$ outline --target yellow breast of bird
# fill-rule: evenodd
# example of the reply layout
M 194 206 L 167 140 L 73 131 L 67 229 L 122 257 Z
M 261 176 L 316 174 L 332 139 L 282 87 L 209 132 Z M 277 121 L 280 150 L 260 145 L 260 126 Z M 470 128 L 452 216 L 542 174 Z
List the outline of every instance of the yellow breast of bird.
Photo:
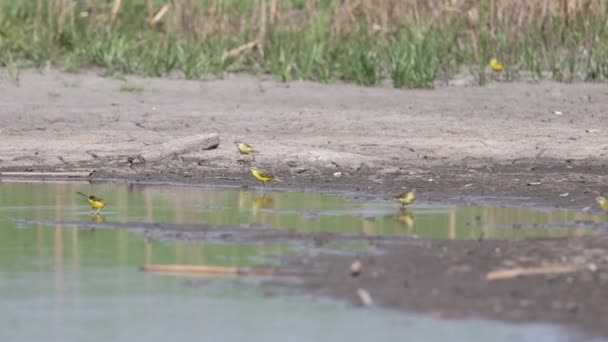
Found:
M 604 200 L 599 200 L 598 203 L 603 210 L 608 212 L 608 201 Z
M 400 202 L 407 205 L 413 203 L 415 199 L 415 195 L 411 193 L 408 193 L 407 195 L 399 199 Z
M 252 147 L 248 145 L 244 144 L 238 144 L 238 148 L 241 153 L 245 154 L 249 154 L 253 152 L 254 151 Z
M 97 209 L 102 209 L 105 205 L 105 204 L 102 200 L 98 200 L 88 199 L 88 201 L 92 208 Z
M 492 69 L 496 71 L 502 71 L 504 69 L 504 65 L 499 62 L 496 62 L 491 64 Z
M 259 180 L 264 182 L 272 180 L 272 177 L 258 170 L 253 170 L 251 171 L 254 177 Z

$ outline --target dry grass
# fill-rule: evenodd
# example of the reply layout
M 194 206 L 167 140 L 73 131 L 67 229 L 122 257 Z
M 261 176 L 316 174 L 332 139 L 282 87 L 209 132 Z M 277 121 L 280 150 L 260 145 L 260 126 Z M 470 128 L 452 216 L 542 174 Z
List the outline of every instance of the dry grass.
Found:
M 540 0 L 536 1 L 520 0 L 431 0 L 427 1 L 407 0 L 363 0 L 323 1 L 328 4 L 323 8 L 318 7 L 318 1 L 306 0 L 306 7 L 302 10 L 288 1 L 269 0 L 252 0 L 247 12 L 238 11 L 233 1 L 231 7 L 218 0 L 199 2 L 195 0 L 167 1 L 158 10 L 154 0 L 146 0 L 147 20 L 151 27 L 162 20 L 165 28 L 186 35 L 194 34 L 202 38 L 218 34 L 235 35 L 249 29 L 254 25 L 256 31 L 265 31 L 267 26 L 279 30 L 288 30 L 303 24 L 311 17 L 324 16 L 335 34 L 357 32 L 363 25 L 368 28 L 370 34 L 390 35 L 405 26 L 421 31 L 431 29 L 445 29 L 455 21 L 466 25 L 467 30 L 475 35 L 484 30 L 494 36 L 498 27 L 506 28 L 509 36 L 516 40 L 532 28 L 555 27 L 566 29 L 577 16 L 583 16 L 589 13 L 606 13 L 608 2 L 600 0 Z M 78 6 L 72 0 L 47 0 L 48 18 L 44 21 L 42 17 L 43 0 L 37 0 L 38 21 L 42 24 L 56 23 L 61 27 L 75 16 L 74 12 Z M 122 7 L 122 0 L 114 0 L 110 8 L 106 5 L 92 5 L 90 1 L 79 1 L 97 15 L 91 17 L 97 25 L 111 27 L 119 17 Z
M 189 77 L 198 78 L 205 74 L 232 71 L 270 72 L 287 81 L 293 78 L 320 80 L 342 79 L 372 85 L 389 76 L 396 86 L 432 86 L 437 76 L 448 77 L 467 65 L 483 84 L 486 79 L 484 67 L 491 55 L 507 61 L 506 80 L 516 78 L 519 71 L 528 71 L 540 78 L 548 72 L 557 80 L 584 79 L 606 79 L 608 65 L 602 61 L 608 54 L 607 31 L 608 1 L 604 0 L 350 0 L 119 0 L 101 3 L 91 0 L 37 0 L 34 6 L 8 0 L 0 0 L 1 8 L 17 15 L 0 17 L 7 27 L 16 26 L 14 37 L 4 38 L 13 51 L 0 57 L 5 62 L 16 54 L 40 64 L 45 59 L 56 59 L 57 50 L 73 65 L 93 63 L 115 71 L 161 75 L 177 67 Z M 135 62 L 132 44 L 127 41 L 162 50 L 182 46 L 178 57 L 172 50 L 147 57 L 157 61 Z M 33 32 L 32 52 L 9 40 L 27 39 Z M 35 31 L 29 32 L 24 16 L 32 21 Z M 196 54 L 205 55 L 205 62 L 197 61 Z M 95 49 L 85 45 L 84 41 L 96 43 Z M 47 51 L 36 51 L 43 44 Z

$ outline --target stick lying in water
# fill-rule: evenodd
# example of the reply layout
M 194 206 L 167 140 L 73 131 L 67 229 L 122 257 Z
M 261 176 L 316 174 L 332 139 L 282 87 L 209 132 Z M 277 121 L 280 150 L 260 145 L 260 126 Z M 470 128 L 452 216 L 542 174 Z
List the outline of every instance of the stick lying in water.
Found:
M 82 172 L 1 172 L 0 177 L 63 177 L 86 178 L 90 177 L 93 173 L 93 171 L 86 171 Z
M 165 265 L 145 265 L 141 267 L 141 271 L 162 274 L 185 275 L 197 275 L 201 276 L 208 275 L 228 275 L 251 276 L 272 276 L 277 275 L 277 271 L 269 268 L 239 268 L 215 266 L 193 265 L 171 264 Z
M 575 272 L 581 270 L 581 268 L 576 266 L 568 265 L 564 266 L 560 265 L 555 265 L 551 266 L 536 267 L 526 268 L 519 268 L 496 270 L 489 272 L 486 276 L 486 280 L 495 280 L 508 279 L 515 278 L 520 276 L 533 275 L 553 274 L 570 273 Z

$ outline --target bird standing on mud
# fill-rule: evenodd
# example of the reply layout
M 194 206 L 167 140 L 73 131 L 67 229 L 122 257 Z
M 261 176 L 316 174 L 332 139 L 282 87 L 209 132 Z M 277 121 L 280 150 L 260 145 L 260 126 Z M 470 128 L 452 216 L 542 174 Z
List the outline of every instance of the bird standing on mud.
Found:
M 416 200 L 416 191 L 417 190 L 413 189 L 411 191 L 407 192 L 407 191 L 400 194 L 394 197 L 401 205 L 402 208 L 406 208 L 404 207 L 411 204 Z
M 92 214 L 94 214 L 98 215 L 101 209 L 105 208 L 105 202 L 103 199 L 96 197 L 92 195 L 91 196 L 87 196 L 86 194 L 79 192 L 76 193 L 78 194 L 86 198 L 87 198 L 88 202 L 92 209 Z
M 254 148 L 250 145 L 237 140 L 238 141 L 234 141 L 240 154 L 245 155 L 250 155 L 252 156 L 252 160 L 255 161 L 255 159 L 254 152 L 255 152 Z
M 608 214 L 608 201 L 605 197 L 601 196 L 597 196 L 596 200 L 598 204 L 604 212 Z
M 266 183 L 270 181 L 279 181 L 280 179 L 269 172 L 264 170 L 252 168 L 250 171 L 255 178 L 262 183 L 265 188 Z

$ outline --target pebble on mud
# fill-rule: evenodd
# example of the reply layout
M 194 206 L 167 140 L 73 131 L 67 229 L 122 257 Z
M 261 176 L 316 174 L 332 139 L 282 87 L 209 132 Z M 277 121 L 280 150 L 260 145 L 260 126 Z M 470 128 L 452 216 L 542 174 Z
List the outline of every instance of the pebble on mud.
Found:
M 359 260 L 355 260 L 350 266 L 350 275 L 354 277 L 356 277 L 360 275 L 362 271 L 363 266 L 361 261 Z

